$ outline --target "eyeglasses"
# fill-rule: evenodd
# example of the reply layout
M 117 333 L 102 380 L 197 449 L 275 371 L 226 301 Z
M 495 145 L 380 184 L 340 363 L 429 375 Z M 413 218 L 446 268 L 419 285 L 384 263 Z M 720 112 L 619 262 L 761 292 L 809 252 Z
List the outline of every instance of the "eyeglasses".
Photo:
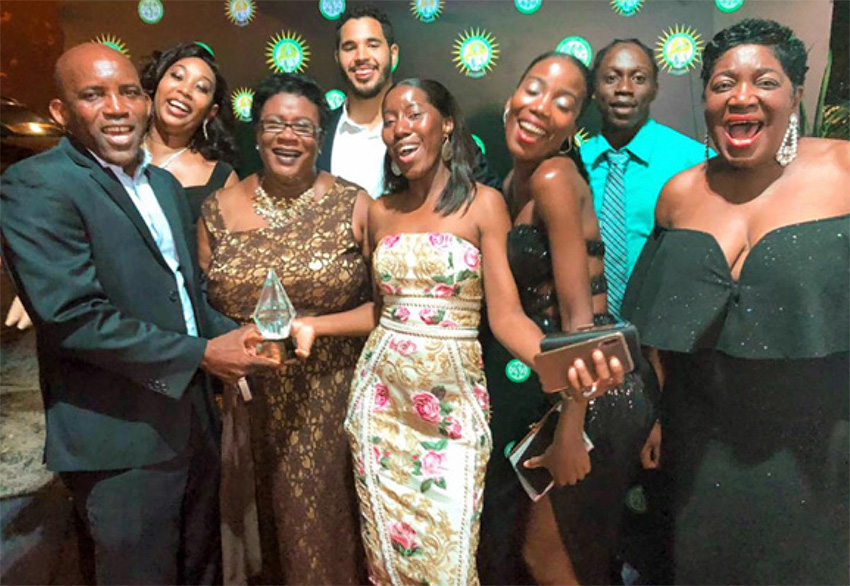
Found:
M 263 134 L 280 135 L 286 128 L 290 128 L 294 134 L 303 137 L 316 137 L 319 132 L 319 128 L 311 122 L 306 120 L 301 120 L 294 122 L 284 122 L 276 120 L 260 120 L 259 125 Z

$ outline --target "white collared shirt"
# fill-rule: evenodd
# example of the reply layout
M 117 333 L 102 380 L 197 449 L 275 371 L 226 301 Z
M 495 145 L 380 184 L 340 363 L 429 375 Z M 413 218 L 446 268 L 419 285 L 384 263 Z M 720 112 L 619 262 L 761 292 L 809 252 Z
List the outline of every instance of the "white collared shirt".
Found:
M 354 183 L 365 189 L 372 198 L 376 199 L 383 194 L 383 165 L 386 148 L 381 136 L 382 127 L 379 123 L 374 129 L 353 122 L 348 116 L 346 102 L 339 122 L 336 128 L 331 157 L 331 173 Z
M 144 221 L 176 281 L 187 334 L 193 336 L 199 336 L 193 308 L 188 293 L 183 275 L 179 270 L 180 263 L 171 228 L 145 173 L 146 168 L 151 164 L 151 154 L 141 148 L 144 157 L 131 178 L 121 167 L 108 163 L 91 150 L 89 151 L 101 166 L 112 171 L 125 189 Z

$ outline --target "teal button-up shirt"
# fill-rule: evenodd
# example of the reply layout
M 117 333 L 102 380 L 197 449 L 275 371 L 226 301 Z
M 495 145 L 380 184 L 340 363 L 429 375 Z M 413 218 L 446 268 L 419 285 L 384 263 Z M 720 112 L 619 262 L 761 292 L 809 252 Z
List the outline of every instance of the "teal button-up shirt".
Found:
M 624 174 L 626 235 L 627 243 L 627 277 L 630 275 L 645 243 L 654 228 L 656 202 L 664 184 L 676 174 L 706 160 L 704 145 L 668 127 L 649 119 L 628 145 L 622 148 L 631 155 Z M 612 148 L 601 133 L 590 138 L 581 146 L 580 153 L 589 174 L 596 215 L 600 217 L 609 166 L 606 154 Z

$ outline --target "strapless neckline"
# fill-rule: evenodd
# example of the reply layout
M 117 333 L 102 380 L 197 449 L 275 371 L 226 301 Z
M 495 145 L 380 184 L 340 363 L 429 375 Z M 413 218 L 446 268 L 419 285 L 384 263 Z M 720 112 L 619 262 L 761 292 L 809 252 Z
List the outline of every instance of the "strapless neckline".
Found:
M 726 268 L 726 273 L 731 283 L 740 285 L 751 257 L 757 252 L 768 246 L 772 239 L 781 236 L 784 232 L 830 222 L 850 219 L 850 213 L 836 216 L 798 222 L 776 227 L 768 231 L 751 246 L 749 252 L 743 262 L 737 280 L 732 273 L 732 268 L 728 262 L 724 251 L 714 235 L 703 230 L 688 228 L 659 228 L 659 230 L 673 233 L 677 232 L 694 234 L 709 241 L 711 253 L 715 256 L 719 254 L 719 259 Z

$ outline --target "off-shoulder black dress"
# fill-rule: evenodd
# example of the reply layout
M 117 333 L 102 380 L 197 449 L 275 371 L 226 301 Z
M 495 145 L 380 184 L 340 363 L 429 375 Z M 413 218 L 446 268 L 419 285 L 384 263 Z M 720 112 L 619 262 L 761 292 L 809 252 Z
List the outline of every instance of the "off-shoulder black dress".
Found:
M 640 371 L 628 375 L 624 385 L 591 402 L 584 427 L 596 447 L 590 452 L 592 472 L 576 485 L 553 490 L 549 493 L 564 545 L 572 560 L 575 572 L 582 584 L 609 584 L 616 567 L 609 567 L 616 550 L 624 495 L 639 459 L 639 452 L 654 420 L 652 401 L 658 385 L 649 365 L 638 357 Z M 482 335 L 485 368 L 491 404 L 491 428 L 494 446 L 486 474 L 479 558 L 479 574 L 483 584 L 531 584 L 522 559 L 526 514 L 531 501 L 521 487 L 506 455 L 512 444 L 526 434 L 530 425 L 542 417 L 559 397 L 544 394 L 534 372 L 525 382 L 514 382 L 505 373 L 513 357 L 491 334 Z M 521 224 L 513 227 L 508 236 L 508 258 L 525 313 L 547 333 L 560 331 L 561 327 L 553 281 L 553 271 L 547 233 L 540 227 Z M 591 279 L 591 294 L 600 296 L 606 292 L 605 278 L 601 274 Z M 605 247 L 601 241 L 587 241 L 587 256 L 603 257 Z M 593 316 L 597 326 L 614 322 L 613 317 L 606 313 Z
M 662 463 L 668 472 L 674 535 L 672 553 L 676 584 L 849 584 L 848 524 L 848 441 L 850 314 L 848 298 L 850 215 L 786 226 L 771 231 L 751 249 L 737 281 L 733 279 L 723 252 L 711 234 L 683 229 L 657 229 L 641 254 L 624 301 L 622 313 L 638 326 L 644 344 L 660 350 L 666 378 L 661 402 L 663 432 Z

